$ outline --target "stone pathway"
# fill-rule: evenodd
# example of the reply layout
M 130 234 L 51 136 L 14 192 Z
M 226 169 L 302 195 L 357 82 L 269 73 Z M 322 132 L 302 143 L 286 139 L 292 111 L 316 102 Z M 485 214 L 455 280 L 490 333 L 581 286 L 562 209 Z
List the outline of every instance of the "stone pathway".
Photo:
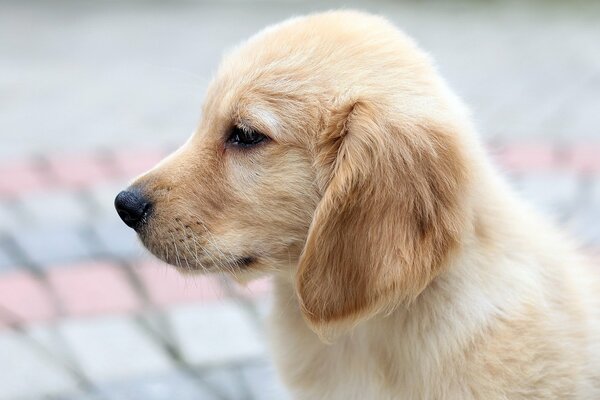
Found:
M 269 361 L 262 325 L 269 303 L 270 283 L 266 279 L 242 288 L 219 276 L 184 278 L 147 255 L 113 210 L 113 198 L 131 178 L 147 169 L 179 145 L 194 128 L 204 89 L 222 51 L 266 24 L 300 12 L 354 5 L 389 16 L 431 52 L 451 84 L 472 108 L 491 155 L 525 198 L 574 234 L 591 253 L 600 249 L 600 66 L 599 3 L 574 1 L 570 5 L 512 2 L 495 3 L 389 2 L 306 2 L 265 0 L 258 2 L 43 2 L 1 2 L 0 12 L 0 222 L 0 400 L 185 400 L 240 399 L 281 400 L 287 398 Z

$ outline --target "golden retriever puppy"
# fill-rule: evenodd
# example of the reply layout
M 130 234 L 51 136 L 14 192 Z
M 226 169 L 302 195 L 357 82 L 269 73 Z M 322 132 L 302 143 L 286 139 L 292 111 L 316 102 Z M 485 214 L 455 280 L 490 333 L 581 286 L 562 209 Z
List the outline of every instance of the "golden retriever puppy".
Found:
M 137 230 L 142 242 L 153 254 L 184 272 L 226 272 L 243 281 L 267 273 L 274 277 L 275 301 L 271 324 L 271 341 L 278 368 L 294 399 L 360 400 L 435 399 L 600 399 L 600 294 L 595 277 L 567 240 L 522 204 L 491 165 L 473 131 L 467 112 L 436 72 L 429 58 L 409 39 L 382 18 L 344 10 L 291 19 L 260 32 L 226 57 L 208 91 L 201 123 L 187 143 L 117 196 L 116 207 L 126 223 Z

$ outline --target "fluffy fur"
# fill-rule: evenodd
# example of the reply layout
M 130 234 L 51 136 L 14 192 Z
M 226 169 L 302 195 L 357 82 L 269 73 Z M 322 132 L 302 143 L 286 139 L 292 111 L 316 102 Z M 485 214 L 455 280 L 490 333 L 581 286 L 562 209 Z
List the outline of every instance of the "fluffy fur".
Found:
M 184 271 L 227 271 L 242 281 L 267 272 L 275 277 L 275 303 L 271 321 L 271 339 L 278 368 L 294 399 L 379 399 L 600 399 L 600 295 L 596 277 L 568 241 L 522 204 L 490 164 L 474 132 L 465 109 L 437 75 L 428 57 L 408 38 L 383 19 L 356 12 L 331 12 L 293 19 L 262 31 L 226 57 L 208 92 L 199 129 L 182 148 L 134 183 L 153 199 L 153 212 L 139 237 L 154 254 Z M 250 148 L 234 147 L 226 141 L 234 125 L 264 133 L 271 139 Z

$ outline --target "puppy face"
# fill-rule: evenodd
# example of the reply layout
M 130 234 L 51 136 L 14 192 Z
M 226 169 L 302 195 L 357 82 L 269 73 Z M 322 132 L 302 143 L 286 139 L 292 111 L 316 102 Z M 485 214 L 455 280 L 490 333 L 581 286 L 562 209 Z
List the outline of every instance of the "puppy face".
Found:
M 144 244 L 152 253 L 184 271 L 228 271 L 238 276 L 271 269 L 293 274 L 300 304 L 308 323 L 324 337 L 337 326 L 350 324 L 417 296 L 441 270 L 469 226 L 469 168 L 467 159 L 462 153 L 465 124 L 460 107 L 437 77 L 428 60 L 411 41 L 380 18 L 352 12 L 334 12 L 292 20 L 262 32 L 226 58 L 208 92 L 199 129 L 183 147 L 131 185 L 136 198 L 139 211 L 130 225 L 135 226 Z
M 151 215 L 139 230 L 139 235 L 146 247 L 158 257 L 184 271 L 228 271 L 239 277 L 274 267 L 281 267 L 297 260 L 302 249 L 314 209 L 318 201 L 314 171 L 307 139 L 314 134 L 306 128 L 318 126 L 317 117 L 302 107 L 302 103 L 290 97 L 289 88 L 277 86 L 267 78 L 262 82 L 244 82 L 233 76 L 220 77 L 212 86 L 209 92 L 200 127 L 183 147 L 154 169 L 137 180 L 133 186 L 149 197 L 152 207 Z M 269 83 L 273 84 L 268 93 L 265 88 Z

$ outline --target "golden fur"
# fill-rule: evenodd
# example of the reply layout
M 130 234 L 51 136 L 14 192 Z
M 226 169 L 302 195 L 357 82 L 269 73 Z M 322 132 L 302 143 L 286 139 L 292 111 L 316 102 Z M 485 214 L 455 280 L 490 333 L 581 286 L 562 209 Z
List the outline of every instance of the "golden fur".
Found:
M 600 399 L 600 295 L 595 277 L 568 242 L 525 207 L 492 168 L 470 124 L 466 110 L 438 76 L 427 56 L 409 39 L 382 18 L 345 10 L 297 18 L 264 30 L 227 56 L 209 89 L 198 130 L 182 148 L 134 183 L 152 198 L 154 212 L 139 237 L 154 254 L 184 271 L 228 271 L 242 281 L 267 272 L 274 276 L 276 294 L 271 326 L 272 343 L 278 368 L 294 399 L 379 399 Z M 271 140 L 243 150 L 225 143 L 233 125 L 265 133 Z

